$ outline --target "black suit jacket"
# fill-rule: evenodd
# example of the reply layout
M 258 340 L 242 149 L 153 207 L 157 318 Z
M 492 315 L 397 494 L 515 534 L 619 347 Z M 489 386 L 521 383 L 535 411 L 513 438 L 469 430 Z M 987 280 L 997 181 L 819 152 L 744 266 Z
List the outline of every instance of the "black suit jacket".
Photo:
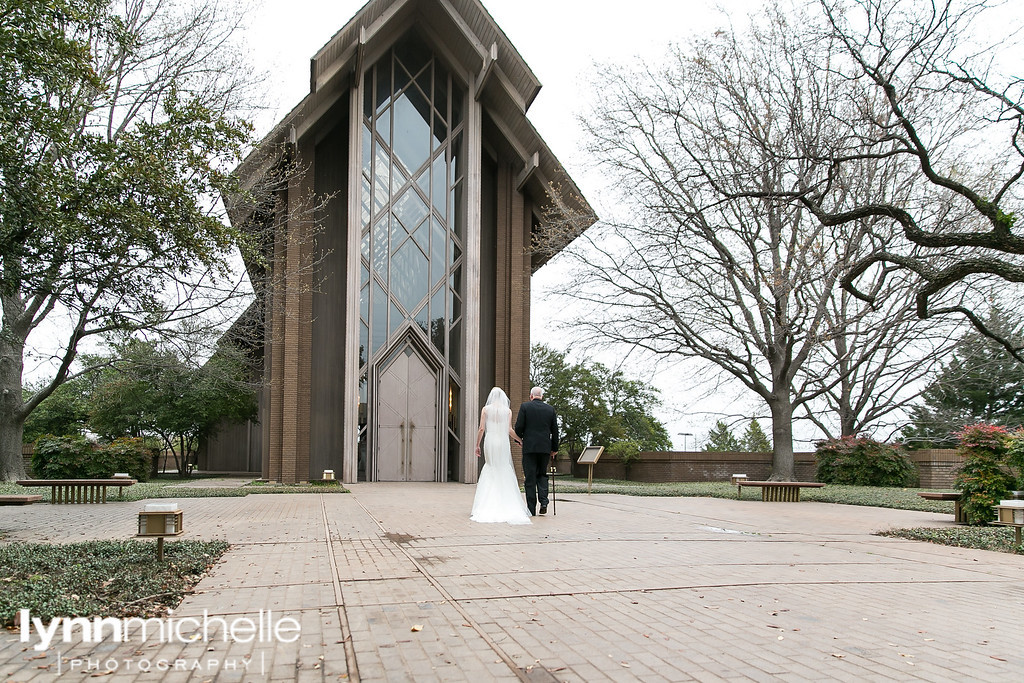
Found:
M 523 453 L 550 453 L 558 450 L 559 446 L 558 423 L 556 412 L 554 408 L 542 400 L 538 399 L 522 403 L 519 409 L 514 429 L 517 435 L 523 439 Z

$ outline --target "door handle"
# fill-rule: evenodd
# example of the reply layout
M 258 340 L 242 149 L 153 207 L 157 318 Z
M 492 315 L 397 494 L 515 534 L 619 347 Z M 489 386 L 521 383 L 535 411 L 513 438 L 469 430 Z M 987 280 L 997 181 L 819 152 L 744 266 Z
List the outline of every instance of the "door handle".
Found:
M 413 455 L 413 432 L 415 428 L 415 424 L 410 420 L 408 434 L 408 442 L 407 447 L 408 455 L 408 459 L 409 477 L 411 477 L 412 471 L 412 466 L 411 462 Z
M 402 476 L 403 480 L 407 479 L 408 459 L 407 444 L 406 429 L 406 425 L 403 419 L 400 424 L 401 434 L 401 456 L 402 460 L 401 462 Z

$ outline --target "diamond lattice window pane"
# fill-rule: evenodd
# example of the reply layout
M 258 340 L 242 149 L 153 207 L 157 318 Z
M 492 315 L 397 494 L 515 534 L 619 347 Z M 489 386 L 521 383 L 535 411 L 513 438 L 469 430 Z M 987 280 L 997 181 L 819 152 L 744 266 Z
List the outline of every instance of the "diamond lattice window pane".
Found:
M 445 156 L 442 152 L 434 161 L 431 168 L 432 202 L 435 209 L 444 219 L 447 219 L 446 202 L 446 171 Z
M 395 156 L 411 175 L 427 161 L 430 151 L 430 124 L 431 106 L 416 87 L 412 87 L 397 98 L 394 107 L 394 130 L 393 149 Z
M 364 176 L 361 185 L 361 225 L 365 228 L 369 223 L 371 218 L 370 207 L 371 195 L 369 182 Z
M 416 323 L 425 334 L 429 334 L 429 314 L 428 305 L 424 303 L 414 317 Z
M 406 230 L 411 233 L 423 220 L 430 211 L 417 192 L 410 186 L 394 204 L 394 213 L 402 223 Z
M 376 67 L 376 108 L 378 113 L 387 102 L 392 92 L 391 75 L 391 60 L 389 55 L 379 61 Z
M 407 310 L 414 310 L 415 306 L 428 294 L 428 261 L 426 256 L 416 245 L 414 241 L 407 241 L 393 254 L 391 266 L 391 293 L 402 305 Z
M 430 269 L 431 275 L 430 281 L 432 289 L 444 277 L 446 272 L 445 255 L 445 246 L 447 239 L 447 233 L 443 225 L 435 219 L 430 220 L 432 234 L 431 257 Z
M 372 328 L 372 351 L 375 354 L 387 338 L 387 311 L 388 299 L 386 294 L 378 282 L 375 279 L 373 289 L 372 314 L 373 315 Z
M 424 220 L 412 233 L 413 237 L 425 253 L 428 251 L 429 236 L 430 234 L 429 221 Z
M 391 315 L 390 328 L 389 332 L 393 338 L 394 334 L 404 321 L 405 317 L 393 301 L 391 304 Z
M 372 133 L 368 125 L 365 121 L 362 127 L 362 165 L 363 171 L 367 174 L 371 172 L 372 150 Z
M 390 197 L 389 186 L 390 181 L 389 176 L 390 161 L 383 147 L 377 144 L 375 155 L 374 174 L 374 215 L 377 215 L 388 202 Z
M 375 225 L 373 239 L 373 263 L 374 271 L 382 275 L 386 272 L 388 260 L 388 216 L 384 215 Z
M 447 329 L 445 318 L 445 288 L 441 288 L 435 293 L 430 302 L 431 332 L 431 339 L 435 346 L 442 354 L 445 352 Z

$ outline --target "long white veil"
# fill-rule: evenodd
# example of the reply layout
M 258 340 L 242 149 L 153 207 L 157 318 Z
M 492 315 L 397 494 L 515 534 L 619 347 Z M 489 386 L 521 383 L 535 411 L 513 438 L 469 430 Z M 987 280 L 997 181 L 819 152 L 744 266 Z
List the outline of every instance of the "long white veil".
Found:
M 504 391 L 498 387 L 494 387 L 490 392 L 485 403 L 485 407 L 495 406 L 501 408 L 510 408 L 510 400 Z

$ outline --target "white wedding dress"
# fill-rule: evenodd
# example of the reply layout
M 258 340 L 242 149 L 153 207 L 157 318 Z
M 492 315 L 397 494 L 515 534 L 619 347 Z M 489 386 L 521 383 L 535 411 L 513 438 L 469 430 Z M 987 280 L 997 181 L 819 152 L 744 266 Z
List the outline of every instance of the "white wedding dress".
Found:
M 487 523 L 532 524 L 531 517 L 520 490 L 518 480 L 512 463 L 509 432 L 511 412 L 507 405 L 489 405 L 484 408 L 485 428 L 482 451 L 485 461 L 478 480 L 471 516 L 471 521 Z

